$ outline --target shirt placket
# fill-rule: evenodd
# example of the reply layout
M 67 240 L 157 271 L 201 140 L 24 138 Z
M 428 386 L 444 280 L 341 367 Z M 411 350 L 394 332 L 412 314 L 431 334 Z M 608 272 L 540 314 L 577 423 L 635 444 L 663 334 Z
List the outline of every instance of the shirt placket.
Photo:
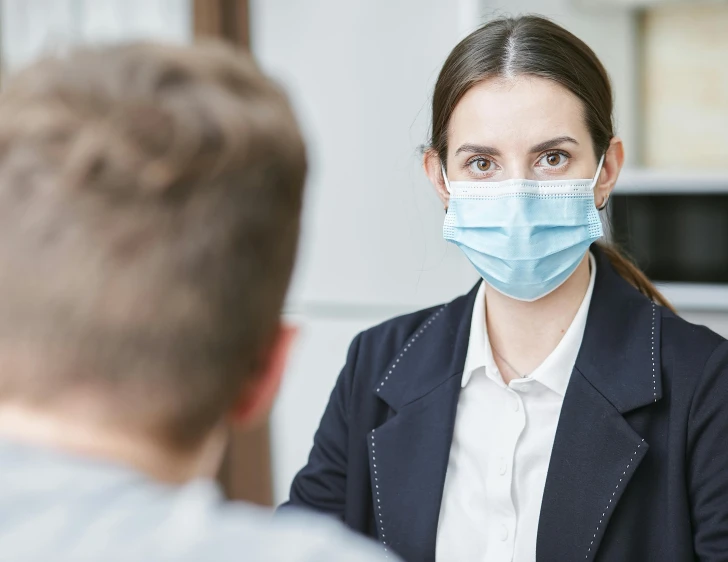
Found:
M 493 551 L 497 551 L 498 555 L 492 559 L 507 561 L 512 560 L 515 552 L 515 537 L 517 518 L 514 500 L 512 492 L 514 475 L 513 469 L 517 443 L 525 427 L 526 419 L 522 400 L 518 393 L 509 388 L 502 388 L 505 414 L 497 430 L 502 434 L 498 450 L 494 451 L 494 462 L 491 463 L 494 495 L 494 513 L 495 517 L 490 533 L 490 545 Z

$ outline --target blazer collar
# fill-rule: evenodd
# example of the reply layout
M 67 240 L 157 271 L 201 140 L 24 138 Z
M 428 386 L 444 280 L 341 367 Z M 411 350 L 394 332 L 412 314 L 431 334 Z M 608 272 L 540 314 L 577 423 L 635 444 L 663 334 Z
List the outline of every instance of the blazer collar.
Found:
M 604 252 L 595 244 L 590 248 L 597 261 L 597 274 L 586 326 L 581 346 L 575 366 L 584 376 L 621 414 L 658 400 L 663 396 L 660 375 L 660 317 L 656 305 L 617 274 Z M 401 350 L 390 362 L 373 389 L 376 394 L 397 412 L 403 406 L 420 398 L 456 374 L 462 374 L 467 353 L 470 334 L 470 324 L 480 281 L 469 293 L 435 309 L 408 339 Z
M 374 387 L 374 392 L 392 408 L 397 412 L 402 407 L 419 399 L 455 375 L 462 374 L 468 347 L 471 319 L 479 282 L 469 293 L 435 309 L 409 337 L 401 350 L 392 359 Z

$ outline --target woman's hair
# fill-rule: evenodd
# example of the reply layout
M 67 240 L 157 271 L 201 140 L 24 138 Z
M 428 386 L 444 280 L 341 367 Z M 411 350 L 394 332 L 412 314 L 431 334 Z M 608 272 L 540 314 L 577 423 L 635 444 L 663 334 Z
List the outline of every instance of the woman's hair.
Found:
M 437 153 L 443 165 L 447 165 L 447 135 L 448 125 L 456 105 L 470 88 L 487 78 L 496 76 L 509 78 L 520 75 L 537 76 L 551 80 L 565 87 L 582 101 L 584 108 L 584 117 L 594 146 L 595 156 L 599 158 L 606 152 L 614 135 L 612 90 L 607 72 L 592 50 L 582 41 L 564 28 L 543 17 L 530 15 L 514 18 L 502 18 L 487 23 L 462 40 L 451 52 L 440 73 L 434 90 L 432 110 L 432 131 L 429 148 Z M 656 303 L 672 308 L 670 304 L 638 267 L 615 247 L 600 244 L 616 271 L 631 284 Z

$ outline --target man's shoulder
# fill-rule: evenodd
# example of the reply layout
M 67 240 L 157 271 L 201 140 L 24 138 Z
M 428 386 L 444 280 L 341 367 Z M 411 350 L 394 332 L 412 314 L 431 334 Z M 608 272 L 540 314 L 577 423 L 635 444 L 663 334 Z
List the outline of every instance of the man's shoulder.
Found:
M 253 562 L 273 560 L 283 562 L 337 562 L 343 560 L 354 562 L 380 562 L 387 559 L 385 551 L 377 544 L 350 531 L 337 521 L 327 517 L 291 509 L 274 515 L 269 510 L 241 503 L 229 503 L 216 516 L 217 522 L 211 526 L 212 532 L 201 541 L 198 547 L 206 560 L 225 562 L 240 559 L 240 553 L 245 552 L 245 559 Z M 190 553 L 190 560 L 194 559 L 196 553 Z
M 226 502 L 216 484 L 210 480 L 202 479 L 179 486 L 161 484 L 121 465 L 0 440 L 0 475 L 4 484 L 0 492 L 0 541 L 3 560 L 78 562 L 104 560 L 110 562 L 128 562 L 140 560 L 173 560 L 181 562 L 228 562 L 244 560 L 251 562 L 326 562 L 330 561 L 377 562 L 386 558 L 379 546 L 350 533 L 337 522 L 319 516 L 297 513 L 276 515 L 270 510 L 239 502 Z

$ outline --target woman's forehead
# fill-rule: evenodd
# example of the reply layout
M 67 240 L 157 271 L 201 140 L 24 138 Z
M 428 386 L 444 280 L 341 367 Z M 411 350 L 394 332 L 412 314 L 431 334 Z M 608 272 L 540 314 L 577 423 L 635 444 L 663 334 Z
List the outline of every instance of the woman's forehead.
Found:
M 460 143 L 476 143 L 490 146 L 503 145 L 502 150 L 515 149 L 522 145 L 532 146 L 548 138 L 571 136 L 580 142 L 589 143 L 589 134 L 584 117 L 584 110 L 581 100 L 563 86 L 551 80 L 533 76 L 518 76 L 510 79 L 498 78 L 488 79 L 473 86 L 456 105 L 449 124 L 449 146 L 455 150 Z

